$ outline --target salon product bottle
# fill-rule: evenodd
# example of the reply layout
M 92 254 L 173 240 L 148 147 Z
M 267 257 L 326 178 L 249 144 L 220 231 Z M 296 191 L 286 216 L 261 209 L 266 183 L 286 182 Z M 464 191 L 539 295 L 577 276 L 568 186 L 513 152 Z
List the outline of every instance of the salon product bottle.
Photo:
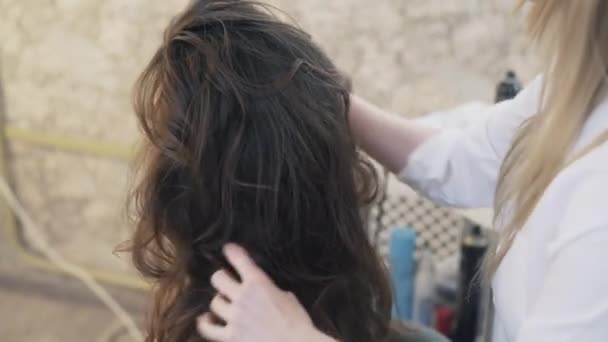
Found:
M 415 251 L 416 233 L 414 229 L 408 228 L 395 228 L 391 234 L 390 241 L 389 261 L 392 281 L 395 294 L 395 299 L 393 309 L 393 318 L 400 321 L 410 321 L 412 318 L 412 310 L 413 292 L 415 273 Z
M 447 336 L 451 335 L 452 333 L 454 317 L 454 308 L 449 305 L 444 304 L 437 307 L 435 311 L 434 322 L 434 329 L 444 335 Z
M 421 254 L 421 256 L 416 276 L 414 295 L 413 320 L 414 322 L 428 327 L 432 326 L 433 320 L 435 301 L 435 271 L 432 254 L 429 251 L 425 250 Z
M 483 319 L 481 312 L 481 302 L 482 294 L 480 280 L 478 276 L 482 260 L 489 243 L 487 238 L 479 225 L 471 225 L 465 232 L 462 240 L 459 282 L 459 290 L 457 310 L 457 321 L 454 339 L 455 342 L 474 342 L 482 327 L 480 323 Z
M 521 83 L 518 79 L 514 71 L 508 71 L 504 79 L 497 86 L 495 100 L 496 103 L 513 98 L 521 91 L 522 87 Z

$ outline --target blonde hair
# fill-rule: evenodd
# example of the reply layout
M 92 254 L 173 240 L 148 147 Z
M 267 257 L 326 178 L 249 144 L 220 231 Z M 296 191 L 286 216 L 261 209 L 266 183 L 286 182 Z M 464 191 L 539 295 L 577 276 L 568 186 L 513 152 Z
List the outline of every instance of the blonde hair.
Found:
M 517 234 L 524 225 L 545 191 L 556 175 L 568 165 L 604 142 L 608 139 L 608 132 L 603 133 L 576 155 L 572 155 L 572 150 L 587 119 L 597 103 L 604 95 L 606 80 L 606 67 L 608 59 L 608 4 L 605 0 L 536 0 L 531 6 L 529 17 L 529 27 L 532 37 L 539 43 L 545 59 L 544 82 L 538 113 L 522 127 L 503 163 L 495 199 L 496 223 L 506 218 L 496 243 L 487 255 L 484 267 L 486 279 L 491 279 L 511 246 Z

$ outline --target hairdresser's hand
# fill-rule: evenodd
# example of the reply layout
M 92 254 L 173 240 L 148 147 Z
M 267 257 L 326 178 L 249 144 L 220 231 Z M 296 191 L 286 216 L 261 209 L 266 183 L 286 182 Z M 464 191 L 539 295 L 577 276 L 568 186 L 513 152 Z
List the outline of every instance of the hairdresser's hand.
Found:
M 238 273 L 243 282 L 236 281 L 225 271 L 221 270 L 212 275 L 211 282 L 218 293 L 209 306 L 212 313 L 206 313 L 199 318 L 198 329 L 203 338 L 218 342 L 282 342 L 287 341 L 300 342 L 322 342 L 334 340 L 324 335 L 316 329 L 306 311 L 292 293 L 280 290 L 266 274 L 254 263 L 245 250 L 231 243 L 224 248 L 224 253 L 227 259 Z

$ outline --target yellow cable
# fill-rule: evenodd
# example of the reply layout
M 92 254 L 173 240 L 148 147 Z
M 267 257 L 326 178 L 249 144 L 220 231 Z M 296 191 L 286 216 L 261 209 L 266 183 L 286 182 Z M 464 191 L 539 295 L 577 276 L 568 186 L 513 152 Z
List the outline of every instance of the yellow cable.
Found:
M 17 254 L 22 261 L 29 266 L 47 271 L 48 272 L 66 274 L 66 272 L 46 259 L 31 252 L 20 242 L 19 231 L 13 216 L 9 211 L 9 215 L 3 215 L 8 220 L 6 225 L 7 241 L 9 245 Z M 97 270 L 92 269 L 88 272 L 97 280 L 109 285 L 131 290 L 146 291 L 151 287 L 141 279 L 117 273 Z M 5 203 L 1 203 L 3 212 L 9 209 L 4 207 Z
M 97 270 L 88 270 L 88 273 L 97 280 L 105 284 L 131 290 L 142 291 L 146 291 L 150 288 L 148 284 L 135 277 L 131 277 L 117 273 Z M 54 264 L 43 258 L 23 249 L 19 243 L 18 253 L 23 261 L 30 266 L 49 272 L 55 273 L 68 274 L 65 270 L 58 267 Z
M 66 151 L 113 158 L 124 159 L 130 159 L 132 154 L 132 149 L 123 145 L 98 142 L 93 140 L 80 138 L 71 138 L 53 134 L 30 131 L 12 127 L 5 127 L 4 130 L 5 137 L 11 140 L 47 147 L 54 148 Z M 18 254 L 23 261 L 29 265 L 47 271 L 55 273 L 66 273 L 66 272 L 47 260 L 32 253 L 19 241 L 18 230 L 14 216 L 9 214 L 3 216 L 7 218 L 6 226 L 9 234 L 8 239 L 9 243 Z M 94 278 L 107 284 L 124 288 L 136 290 L 146 290 L 150 288 L 147 284 L 139 279 L 115 273 L 95 270 L 88 271 Z
M 53 148 L 66 151 L 111 158 L 124 159 L 131 159 L 134 148 L 119 144 L 105 142 L 101 142 L 91 139 L 68 137 L 60 135 L 38 132 L 8 126 L 4 128 L 4 132 L 7 139 L 41 146 Z
M 10 188 L 4 178 L 0 176 L 0 191 L 4 197 L 5 201 L 22 223 L 25 232 L 29 239 L 49 260 L 67 273 L 82 281 L 101 302 L 111 311 L 127 330 L 132 338 L 137 341 L 143 340 L 143 335 L 137 326 L 130 314 L 84 269 L 68 261 L 48 244 L 48 243 L 42 236 L 41 230 L 35 223 L 25 209 L 17 199 L 14 193 Z

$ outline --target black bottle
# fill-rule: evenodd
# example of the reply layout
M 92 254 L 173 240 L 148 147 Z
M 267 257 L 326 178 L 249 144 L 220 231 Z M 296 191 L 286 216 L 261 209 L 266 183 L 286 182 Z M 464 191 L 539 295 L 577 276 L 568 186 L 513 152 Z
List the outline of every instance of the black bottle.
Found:
M 482 291 L 479 276 L 479 272 L 482 260 L 489 244 L 488 238 L 484 233 L 479 225 L 471 225 L 465 233 L 463 239 L 461 247 L 461 254 L 459 288 L 456 328 L 453 338 L 455 342 L 474 342 L 478 335 L 482 329 L 483 313 L 481 309 L 482 295 Z
M 502 81 L 497 85 L 495 101 L 497 103 L 506 100 L 514 98 L 521 90 L 522 86 L 516 75 L 514 71 L 508 71 L 503 81 Z

